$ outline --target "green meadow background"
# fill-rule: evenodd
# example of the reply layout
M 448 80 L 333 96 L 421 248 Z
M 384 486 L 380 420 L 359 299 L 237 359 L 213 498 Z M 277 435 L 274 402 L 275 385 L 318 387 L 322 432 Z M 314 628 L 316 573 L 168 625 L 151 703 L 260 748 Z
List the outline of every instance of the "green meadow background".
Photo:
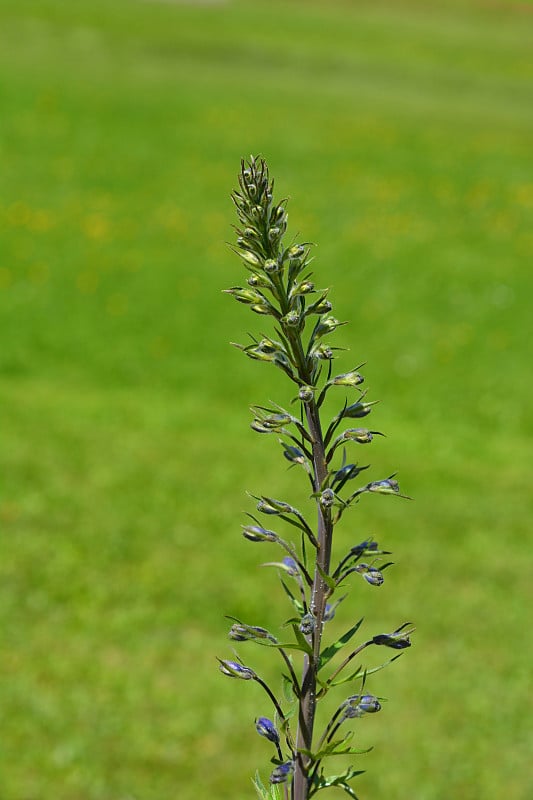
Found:
M 286 469 L 276 441 L 249 430 L 249 404 L 290 401 L 293 391 L 274 369 L 249 361 L 229 345 L 266 325 L 219 290 L 244 282 L 243 269 L 227 247 L 234 218 L 229 196 L 243 155 L 261 152 L 269 161 L 279 196 L 290 196 L 289 217 L 293 234 L 316 243 L 316 283 L 330 288 L 336 316 L 351 322 L 336 335 L 341 372 L 363 361 L 369 399 L 380 399 L 371 424 L 388 435 L 352 458 L 371 464 L 373 480 L 398 470 L 402 489 L 416 500 L 365 497 L 338 528 L 338 555 L 370 534 L 394 552 L 395 565 L 380 590 L 355 580 L 332 634 L 365 615 L 364 637 L 415 621 L 414 646 L 396 664 L 369 680 L 368 689 L 389 699 L 378 716 L 356 721 L 356 743 L 375 749 L 357 763 L 368 771 L 354 783 L 362 799 L 523 800 L 533 797 L 531 713 L 531 373 L 533 157 L 532 4 L 517 2 L 390 0 L 268 0 L 184 3 L 152 0 L 2 0 L 0 7 L 0 279 L 1 505 L 0 800 L 242 800 L 254 796 L 250 778 L 257 766 L 268 776 L 270 745 L 254 733 L 253 717 L 271 713 L 258 686 L 221 677 L 214 657 L 232 657 L 224 613 L 275 629 L 290 613 L 273 571 L 258 568 L 276 552 L 241 538 L 242 512 L 254 510 L 245 490 L 284 498 L 312 513 L 304 476 Z M 276 685 L 278 665 L 267 652 L 241 646 L 242 657 Z

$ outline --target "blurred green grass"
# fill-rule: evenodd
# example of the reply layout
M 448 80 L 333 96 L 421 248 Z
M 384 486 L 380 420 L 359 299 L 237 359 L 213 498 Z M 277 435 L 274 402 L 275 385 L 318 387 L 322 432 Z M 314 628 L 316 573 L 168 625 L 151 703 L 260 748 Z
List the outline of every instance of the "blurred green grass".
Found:
M 224 612 L 271 627 L 287 612 L 270 573 L 256 580 L 263 554 L 238 536 L 246 488 L 306 503 L 305 488 L 282 469 L 275 445 L 247 432 L 247 405 L 270 398 L 285 403 L 287 388 L 277 375 L 246 361 L 226 344 L 261 326 L 218 291 L 242 280 L 239 266 L 225 245 L 233 218 L 229 197 L 241 156 L 257 151 L 268 157 L 280 194 L 289 194 L 291 230 L 317 242 L 316 282 L 331 286 L 336 315 L 351 322 L 336 339 L 352 351 L 341 359 L 346 368 L 363 360 L 372 398 L 382 398 L 374 423 L 389 435 L 370 452 L 376 479 L 396 470 L 414 504 L 368 498 L 339 530 L 339 550 L 371 533 L 394 550 L 397 564 L 380 593 L 356 591 L 344 605 L 374 633 L 413 618 L 418 626 L 415 647 L 391 669 L 375 677 L 372 689 L 391 698 L 383 713 L 361 728 L 360 746 L 375 744 L 358 784 L 362 798 L 415 796 L 418 800 L 525 800 L 531 796 L 530 667 L 531 374 L 529 352 L 533 192 L 531 6 L 525 3 L 317 2 L 170 3 L 117 0 L 4 0 L 0 8 L 0 124 L 3 176 L 0 185 L 1 399 L 3 408 L 0 612 L 5 643 L 0 694 L 4 733 L 0 794 L 3 800 L 134 800 L 250 797 L 249 775 L 268 758 L 251 720 L 268 711 L 254 689 L 220 677 L 214 655 L 229 655 Z M 257 663 L 272 676 L 275 669 L 259 653 Z

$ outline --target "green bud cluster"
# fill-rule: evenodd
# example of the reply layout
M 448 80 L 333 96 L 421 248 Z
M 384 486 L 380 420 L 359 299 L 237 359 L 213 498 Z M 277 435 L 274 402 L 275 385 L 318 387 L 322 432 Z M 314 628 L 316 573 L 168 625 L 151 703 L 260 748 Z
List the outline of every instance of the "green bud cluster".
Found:
M 283 239 L 287 226 L 286 202 L 274 203 L 273 186 L 265 162 L 252 157 L 248 163 L 242 162 L 238 189 L 232 195 L 240 224 L 236 227 L 237 241 L 234 249 L 251 275 L 247 281 L 249 288 L 236 286 L 224 291 L 256 313 L 273 317 L 279 325 L 277 331 L 280 338 L 276 355 L 257 348 L 257 344 L 241 348 L 250 357 L 258 360 L 269 361 L 300 383 L 302 374 L 308 378 L 308 383 L 315 386 L 324 362 L 333 360 L 334 350 L 320 340 L 344 324 L 329 315 L 333 305 L 327 298 L 328 290 L 317 290 L 307 271 L 310 263 L 310 243 L 298 243 L 284 246 Z M 304 348 L 301 341 L 305 329 L 312 317 L 316 318 Z

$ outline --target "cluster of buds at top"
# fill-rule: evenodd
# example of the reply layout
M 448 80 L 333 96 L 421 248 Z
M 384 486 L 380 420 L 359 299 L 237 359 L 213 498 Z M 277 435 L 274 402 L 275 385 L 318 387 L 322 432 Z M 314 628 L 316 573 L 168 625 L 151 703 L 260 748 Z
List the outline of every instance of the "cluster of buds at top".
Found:
M 287 226 L 286 202 L 274 203 L 273 188 L 265 162 L 252 157 L 248 163 L 242 163 L 238 189 L 232 195 L 240 225 L 236 227 L 237 237 L 235 250 L 250 274 L 246 286 L 233 286 L 225 291 L 257 314 L 274 317 L 284 341 L 279 342 L 261 341 L 248 346 L 237 345 L 251 358 L 271 363 L 284 371 L 296 382 L 301 383 L 302 371 L 315 384 L 323 362 L 333 359 L 335 349 L 321 341 L 344 323 L 331 316 L 332 303 L 327 299 L 328 289 L 318 290 L 309 278 L 309 243 L 294 243 L 286 247 L 282 243 Z M 309 320 L 315 319 L 304 351 L 295 347 L 296 338 L 301 335 Z

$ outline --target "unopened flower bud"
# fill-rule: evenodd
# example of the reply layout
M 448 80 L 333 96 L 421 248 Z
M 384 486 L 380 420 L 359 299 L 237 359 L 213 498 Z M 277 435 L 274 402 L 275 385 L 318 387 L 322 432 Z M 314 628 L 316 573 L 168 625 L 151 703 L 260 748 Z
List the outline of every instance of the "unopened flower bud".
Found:
M 313 349 L 312 353 L 321 360 L 331 360 L 334 358 L 334 354 L 332 348 L 325 344 L 321 344 Z
M 360 717 L 366 714 L 370 713 L 370 714 L 379 712 L 381 709 L 381 705 L 377 697 L 369 694 L 364 695 L 355 695 L 349 698 L 346 702 L 346 706 L 343 717 L 348 718 Z
M 342 435 L 342 440 L 351 441 L 355 441 L 360 444 L 369 443 L 372 441 L 375 431 L 370 431 L 361 427 L 356 429 L 347 429 Z
M 257 504 L 257 510 L 266 514 L 275 515 L 285 513 L 294 513 L 294 508 L 286 502 L 267 498 L 263 498 Z
M 294 310 L 287 313 L 282 319 L 285 324 L 290 327 L 297 327 L 300 323 L 300 314 Z
M 255 304 L 250 306 L 251 310 L 255 313 L 263 315 L 273 315 L 273 310 L 271 305 L 266 303 L 259 304 Z
M 278 746 L 280 740 L 279 738 L 279 734 L 273 722 L 269 719 L 265 717 L 260 717 L 255 720 L 256 730 L 259 735 L 264 737 Z
M 290 446 L 282 443 L 284 449 L 283 454 L 287 460 L 294 464 L 305 464 L 305 456 L 303 452 L 298 448 L 294 446 Z
M 257 626 L 251 626 L 240 623 L 234 623 L 231 628 L 228 634 L 229 638 L 236 641 L 243 641 L 259 639 L 266 639 L 273 640 L 274 638 L 267 629 Z
M 232 287 L 222 291 L 232 295 L 237 301 L 245 304 L 260 303 L 264 300 L 262 294 L 250 288 L 250 289 L 239 287 Z
M 265 541 L 274 542 L 278 542 L 278 536 L 273 531 L 265 529 L 259 526 L 245 525 L 247 526 L 243 526 L 243 536 L 249 540 L 255 542 L 261 542 Z
M 364 417 L 368 415 L 372 409 L 373 403 L 357 402 L 346 407 L 342 413 L 342 418 L 360 418 Z
M 372 695 L 363 695 L 360 699 L 358 704 L 361 709 L 366 713 L 375 713 L 381 710 L 381 705 L 376 697 Z
M 289 294 L 289 299 L 311 293 L 315 291 L 315 286 L 313 282 L 306 280 L 301 282 L 294 285 Z
M 310 613 L 306 613 L 302 618 L 299 626 L 299 630 L 306 636 L 311 635 L 315 628 L 316 622 L 315 617 Z
M 372 642 L 377 645 L 384 646 L 394 649 L 402 650 L 411 646 L 410 635 L 412 630 L 402 633 L 402 629 L 406 626 L 405 625 L 390 634 L 380 634 L 373 637 Z
M 333 504 L 335 500 L 335 495 L 333 491 L 329 488 L 327 488 L 321 493 L 320 498 L 320 503 L 323 508 L 330 508 Z
M 357 386 L 364 382 L 364 378 L 358 371 L 352 371 L 347 373 L 341 374 L 333 378 L 330 382 L 334 385 L 349 386 Z
M 332 309 L 332 304 L 329 300 L 325 299 L 317 303 L 313 308 L 313 313 L 321 315 L 330 312 Z
M 309 386 L 301 386 L 299 392 L 298 397 L 302 402 L 307 404 L 313 401 L 314 395 L 314 391 L 313 387 Z
M 294 419 L 292 416 L 286 413 L 273 413 L 260 419 L 261 423 L 267 428 L 274 430 L 279 429 L 291 423 Z
M 288 574 L 294 577 L 298 576 L 300 573 L 298 565 L 294 558 L 290 557 L 291 556 L 287 556 L 283 558 L 283 563 Z
M 326 317 L 321 319 L 315 329 L 315 335 L 318 336 L 327 334 L 333 332 L 338 327 L 343 324 L 340 321 L 333 317 Z
M 296 259 L 301 257 L 305 252 L 305 248 L 301 245 L 295 245 L 290 247 L 288 251 L 288 255 L 289 259 Z
M 280 265 L 277 260 L 271 259 L 267 259 L 264 263 L 264 268 L 266 273 L 272 274 L 278 272 L 280 269 Z
M 238 678 L 244 680 L 250 680 L 255 678 L 256 676 L 255 672 L 251 669 L 240 664 L 232 661 L 219 659 L 220 664 L 219 668 L 222 673 L 230 677 Z
M 362 575 L 365 580 L 371 585 L 376 586 L 380 586 L 383 584 L 384 580 L 382 573 L 376 568 L 372 566 L 365 563 L 362 563 L 357 565 L 354 569 L 357 572 Z
M 367 491 L 378 493 L 387 494 L 398 494 L 400 490 L 398 482 L 391 477 L 386 479 L 378 481 L 374 481 L 370 483 L 366 486 Z
M 363 577 L 370 585 L 375 586 L 380 586 L 384 583 L 384 578 L 381 572 L 375 568 L 370 567 L 367 572 L 363 573 Z
M 278 784 L 286 782 L 291 779 L 294 769 L 294 765 L 293 761 L 288 761 L 276 767 L 271 774 L 269 779 L 271 784 Z
M 253 266 L 259 266 L 260 262 L 259 258 L 253 253 L 248 250 L 241 254 L 244 261 L 245 261 Z
M 277 226 L 271 227 L 268 232 L 268 236 L 270 241 L 273 241 L 279 237 L 281 232 L 280 227 Z
M 246 280 L 249 286 L 256 288 L 270 288 L 271 282 L 265 276 L 254 273 Z
M 336 604 L 326 603 L 323 618 L 324 622 L 330 621 L 334 618 L 336 610 Z

